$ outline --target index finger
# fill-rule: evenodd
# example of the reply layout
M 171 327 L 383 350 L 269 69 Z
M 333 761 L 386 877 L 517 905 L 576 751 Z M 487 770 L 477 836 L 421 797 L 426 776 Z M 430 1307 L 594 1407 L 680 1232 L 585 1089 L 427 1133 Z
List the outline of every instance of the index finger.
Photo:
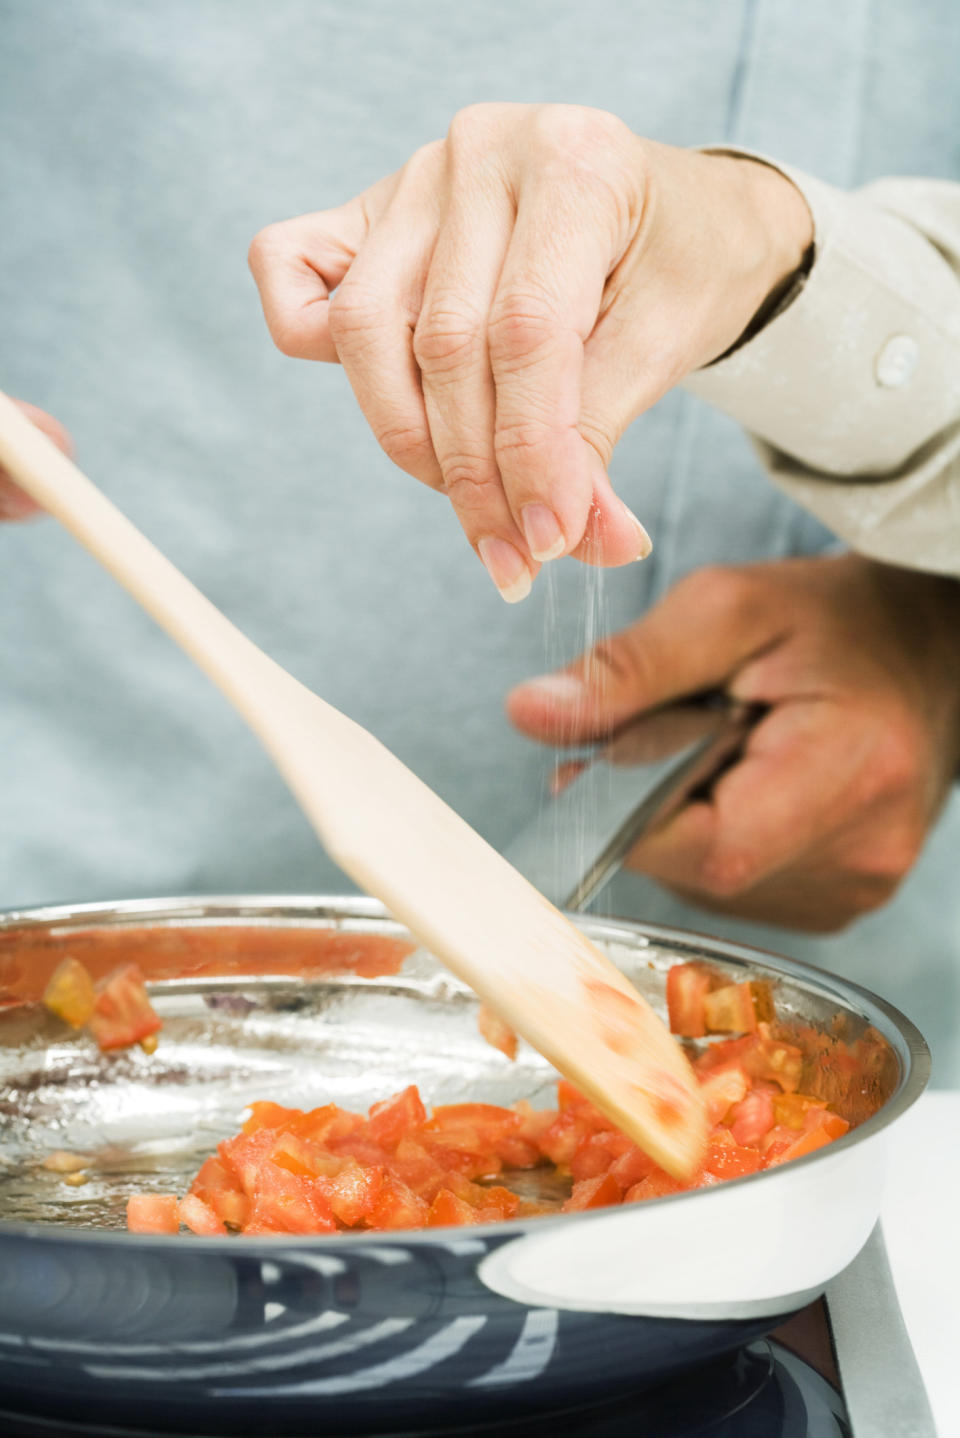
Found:
M 254 236 L 247 259 L 259 292 L 267 325 L 276 346 L 288 356 L 319 361 L 338 362 L 338 355 L 329 330 L 328 299 L 351 266 L 370 229 L 384 209 L 396 185 L 396 176 L 391 175 L 340 207 L 271 224 Z

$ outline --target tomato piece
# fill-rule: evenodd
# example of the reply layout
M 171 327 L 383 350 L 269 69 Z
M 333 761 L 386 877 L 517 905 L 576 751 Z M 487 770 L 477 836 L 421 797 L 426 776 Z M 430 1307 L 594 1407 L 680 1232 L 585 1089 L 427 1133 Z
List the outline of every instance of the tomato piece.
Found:
M 754 1032 L 758 1029 L 751 986 L 748 981 L 718 988 L 707 994 L 704 1000 L 703 1009 L 706 1027 L 709 1032 Z
M 838 1115 L 823 1112 L 820 1120 L 798 1136 L 795 1130 L 783 1129 L 783 1133 L 790 1133 L 792 1141 L 783 1146 L 777 1144 L 768 1155 L 768 1165 L 773 1166 L 796 1159 L 827 1145 L 847 1132 L 850 1125 Z
M 513 1105 L 513 1110 L 520 1117 L 520 1125 L 517 1131 L 518 1138 L 538 1147 L 540 1137 L 558 1117 L 558 1109 L 548 1109 L 536 1110 L 526 1101 L 522 1100 Z
M 657 1167 L 654 1160 L 642 1150 L 635 1146 L 632 1146 L 613 1162 L 609 1170 L 611 1174 L 625 1191 L 637 1184 L 652 1173 Z
M 610 1170 L 615 1160 L 635 1147 L 628 1136 L 617 1131 L 612 1130 L 589 1135 L 579 1146 L 570 1162 L 571 1175 L 575 1181 L 595 1177 Z
M 805 1121 L 810 1113 L 815 1113 L 826 1108 L 826 1100 L 817 1099 L 797 1092 L 777 1094 L 773 1099 L 773 1108 L 776 1124 L 799 1130 L 805 1127 Z
M 426 1112 L 416 1085 L 410 1085 L 406 1089 L 371 1107 L 367 1127 L 370 1138 L 385 1148 L 393 1150 L 403 1137 L 420 1128 L 426 1122 Z
M 384 1174 L 380 1192 L 371 1212 L 366 1216 L 367 1227 L 380 1230 L 416 1228 L 424 1225 L 429 1211 L 427 1203 L 397 1178 L 388 1172 Z
M 347 1227 L 354 1227 L 364 1218 L 371 1214 L 378 1199 L 384 1176 L 382 1169 L 375 1167 L 363 1168 L 354 1160 L 350 1160 L 335 1177 L 325 1180 L 322 1184 L 324 1195 L 335 1217 Z
M 86 967 L 76 959 L 68 957 L 63 960 L 54 971 L 43 992 L 42 1001 L 46 1008 L 74 1028 L 80 1028 L 90 1020 L 95 1005 L 95 991 L 93 981 Z
M 136 964 L 127 964 L 115 970 L 96 986 L 94 1009 L 89 1021 L 90 1030 L 98 1045 L 104 1051 L 130 1046 L 160 1029 L 161 1021 L 149 1002 L 141 972 Z
M 255 1192 L 259 1172 L 262 1165 L 270 1156 L 278 1140 L 277 1131 L 266 1129 L 248 1135 L 240 1134 L 232 1139 L 223 1141 L 218 1147 L 218 1155 L 225 1168 L 232 1173 L 243 1192 L 252 1197 Z
M 518 1042 L 516 1032 L 493 1010 L 483 1003 L 478 1014 L 478 1030 L 488 1044 L 502 1052 L 510 1061 L 515 1060 Z
M 510 1190 L 500 1185 L 492 1185 L 482 1189 L 483 1200 L 475 1206 L 480 1220 L 484 1222 L 502 1220 L 514 1217 L 518 1212 L 520 1205 L 520 1198 Z
M 706 1102 L 709 1119 L 712 1125 L 722 1122 L 728 1115 L 732 1107 L 740 1103 L 746 1096 L 750 1087 L 750 1081 L 739 1063 L 698 1075 L 702 1094 Z
M 250 1115 L 241 1126 L 241 1134 L 250 1135 L 262 1129 L 277 1129 L 288 1128 L 299 1118 L 303 1116 L 301 1111 L 284 1107 L 271 1101 L 258 1101 L 250 1105 Z
M 297 1132 L 285 1131 L 278 1134 L 274 1145 L 269 1153 L 270 1160 L 296 1175 L 310 1177 L 334 1177 L 348 1164 L 355 1161 L 345 1156 L 332 1154 L 324 1146 L 303 1138 Z
M 333 1155 L 352 1158 L 362 1165 L 382 1167 L 388 1164 L 391 1158 L 390 1152 L 360 1131 L 329 1142 L 325 1147 Z
M 567 1169 L 580 1146 L 596 1129 L 574 1110 L 566 1108 L 540 1138 L 540 1149 L 557 1167 Z
M 748 1074 L 753 1078 L 777 1083 L 784 1092 L 793 1092 L 799 1088 L 803 1066 L 803 1053 L 800 1048 L 773 1037 L 769 1025 L 759 1022 L 757 1040 L 752 1048 L 745 1051 L 743 1063 Z
M 209 1157 L 201 1167 L 189 1191 L 206 1202 L 223 1222 L 234 1228 L 243 1228 L 249 1214 L 250 1200 L 239 1186 L 235 1175 L 218 1157 Z
M 179 1204 L 179 1220 L 198 1236 L 217 1236 L 226 1234 L 226 1228 L 211 1207 L 196 1195 L 188 1194 Z
M 475 1224 L 478 1220 L 477 1214 L 472 1206 L 456 1196 L 450 1189 L 442 1188 L 433 1200 L 426 1217 L 426 1224 L 430 1227 Z
M 687 1190 L 691 1185 L 676 1180 L 657 1167 L 651 1173 L 628 1190 L 624 1197 L 624 1202 L 636 1202 L 675 1194 Z
M 577 1212 L 621 1203 L 622 1195 L 621 1186 L 611 1174 L 606 1174 L 574 1183 L 572 1194 L 561 1206 L 561 1212 Z
M 258 1168 L 249 1221 L 253 1223 L 263 1223 L 287 1233 L 311 1234 L 334 1231 L 336 1227 L 331 1207 L 321 1186 L 325 1181 L 296 1175 L 267 1159 Z
M 445 1171 L 441 1166 L 421 1144 L 411 1139 L 402 1139 L 389 1162 L 389 1171 L 404 1183 L 415 1193 L 430 1203 L 443 1184 Z
M 179 1203 L 176 1194 L 137 1194 L 130 1197 L 127 1202 L 126 1215 L 127 1227 L 130 1232 L 148 1234 L 177 1234 L 180 1228 Z
M 711 988 L 712 974 L 700 963 L 685 963 L 672 965 L 667 974 L 666 994 L 670 1032 L 678 1036 L 694 1038 L 706 1036 L 706 1026 L 705 1003 Z
M 741 1146 L 733 1140 L 731 1135 L 724 1133 L 722 1142 L 719 1135 L 709 1143 L 703 1170 L 717 1179 L 729 1179 L 757 1172 L 764 1166 L 764 1158 L 756 1148 Z
M 756 1146 L 773 1127 L 775 1122 L 772 1092 L 768 1087 L 759 1087 L 750 1091 L 741 1102 L 734 1107 L 730 1115 L 730 1130 L 733 1137 L 738 1144 L 746 1146 Z

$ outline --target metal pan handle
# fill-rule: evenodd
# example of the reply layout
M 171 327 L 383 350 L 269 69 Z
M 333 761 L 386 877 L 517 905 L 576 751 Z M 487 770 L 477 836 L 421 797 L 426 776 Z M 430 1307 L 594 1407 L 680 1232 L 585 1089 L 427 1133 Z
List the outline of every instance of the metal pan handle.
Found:
M 710 780 L 740 751 L 761 710 L 711 696 L 707 700 L 660 709 L 622 730 L 589 757 L 586 767 L 558 796 L 543 806 L 534 820 L 505 848 L 505 857 L 559 908 L 581 912 L 616 872 L 637 840 L 678 810 L 696 790 Z

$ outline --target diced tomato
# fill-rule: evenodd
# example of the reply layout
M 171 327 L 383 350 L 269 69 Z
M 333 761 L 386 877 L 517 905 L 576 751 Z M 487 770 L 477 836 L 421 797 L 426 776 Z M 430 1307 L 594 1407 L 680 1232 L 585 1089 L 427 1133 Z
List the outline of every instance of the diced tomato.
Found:
M 783 1133 L 791 1133 L 793 1140 L 782 1147 L 779 1143 L 767 1153 L 768 1166 L 773 1166 L 796 1159 L 832 1142 L 847 1132 L 850 1127 L 846 1120 L 837 1115 L 824 1112 L 817 1117 L 821 1120 L 798 1135 L 795 1130 L 783 1129 Z
M 371 1107 L 367 1128 L 370 1138 L 385 1149 L 394 1149 L 401 1139 L 418 1129 L 426 1121 L 426 1112 L 416 1085 L 410 1085 L 406 1089 Z
M 160 1029 L 161 1020 L 151 1006 L 140 970 L 135 964 L 127 964 L 115 970 L 97 985 L 93 1013 L 89 1021 L 90 1030 L 100 1048 L 105 1051 L 130 1046 Z
M 329 1152 L 323 1145 L 301 1137 L 298 1132 L 284 1131 L 276 1135 L 276 1140 L 268 1155 L 272 1161 L 290 1172 L 301 1176 L 316 1177 L 334 1177 L 348 1164 L 356 1160 L 346 1156 Z
M 666 993 L 670 1031 L 676 1035 L 691 1038 L 703 1037 L 706 1033 L 706 1022 L 705 1003 L 711 988 L 712 976 L 709 970 L 699 963 L 685 963 L 672 966 L 667 974 Z
M 562 1212 L 577 1212 L 621 1203 L 622 1191 L 619 1184 L 611 1174 L 607 1174 L 574 1183 L 571 1195 L 562 1206 Z
M 724 1132 L 722 1136 L 718 1135 L 709 1143 L 706 1157 L 703 1165 L 706 1172 L 718 1179 L 729 1179 L 757 1172 L 764 1166 L 763 1157 L 756 1148 L 742 1146 L 736 1143 L 730 1134 Z
M 225 1168 L 233 1173 L 241 1188 L 250 1198 L 254 1195 L 261 1166 L 269 1157 L 279 1138 L 275 1130 L 265 1129 L 246 1135 L 241 1134 L 232 1139 L 224 1141 L 218 1146 L 218 1155 Z
M 708 1032 L 756 1032 L 757 1022 L 750 982 L 721 986 L 707 994 L 704 1000 L 704 1015 Z
M 579 1146 L 570 1162 L 571 1175 L 575 1181 L 595 1177 L 610 1170 L 615 1160 L 636 1147 L 625 1134 L 611 1130 L 589 1135 Z
M 478 1015 L 478 1030 L 486 1042 L 503 1053 L 511 1061 L 515 1060 L 517 1049 L 517 1035 L 508 1024 L 486 1005 L 481 1005 Z
M 390 1163 L 390 1171 L 415 1193 L 430 1202 L 443 1185 L 445 1171 L 422 1145 L 411 1139 L 403 1139 L 398 1145 Z
M 610 1173 L 625 1191 L 637 1184 L 652 1173 L 657 1166 L 652 1158 L 636 1146 L 632 1146 L 614 1161 L 610 1168 Z
M 41 999 L 46 1008 L 73 1027 L 80 1028 L 89 1021 L 94 1011 L 95 993 L 93 981 L 85 966 L 76 959 L 68 957 L 59 964 L 47 984 Z
M 390 1161 L 390 1152 L 375 1142 L 361 1130 L 339 1139 L 329 1141 L 325 1146 L 333 1155 L 355 1158 L 362 1165 L 383 1166 Z
M 706 1102 L 709 1120 L 713 1124 L 722 1122 L 727 1116 L 731 1108 L 742 1101 L 747 1094 L 750 1084 L 748 1077 L 740 1065 L 736 1064 L 731 1066 L 699 1074 L 701 1092 Z
M 478 1221 L 477 1213 L 473 1207 L 459 1198 L 446 1187 L 438 1192 L 429 1209 L 426 1219 L 426 1225 L 430 1227 L 473 1224 Z
M 243 1228 L 249 1214 L 250 1199 L 240 1188 L 235 1174 L 224 1165 L 218 1157 L 211 1157 L 205 1161 L 190 1188 L 190 1193 L 200 1198 L 209 1205 L 223 1222 L 234 1228 Z
M 126 1213 L 127 1228 L 130 1232 L 146 1234 L 177 1234 L 180 1228 L 179 1203 L 176 1194 L 137 1194 L 128 1199 Z
M 536 1147 L 542 1135 L 558 1117 L 558 1110 L 554 1109 L 535 1110 L 527 1101 L 519 1101 L 512 1108 L 520 1117 L 520 1125 L 517 1132 L 518 1138 Z
M 578 1148 L 594 1130 L 573 1109 L 562 1109 L 554 1123 L 545 1131 L 540 1140 L 541 1151 L 559 1168 L 568 1169 Z
M 504 1167 L 512 1169 L 527 1169 L 536 1167 L 542 1160 L 539 1149 L 535 1144 L 517 1136 L 507 1136 L 498 1141 L 498 1155 Z
M 321 1186 L 325 1181 L 296 1175 L 267 1159 L 260 1166 L 257 1175 L 249 1222 L 264 1223 L 286 1233 L 311 1234 L 334 1231 L 336 1227 L 331 1207 Z
M 484 1199 L 475 1206 L 479 1217 L 483 1222 L 507 1219 L 516 1215 L 520 1205 L 519 1197 L 508 1189 L 500 1185 L 491 1185 L 482 1190 Z
M 250 1115 L 242 1125 L 241 1132 L 245 1135 L 250 1135 L 262 1129 L 279 1129 L 291 1127 L 304 1116 L 299 1110 L 291 1109 L 269 1101 L 260 1101 L 250 1104 Z
M 826 1109 L 826 1101 L 814 1098 L 798 1093 L 781 1093 L 773 1097 L 773 1108 L 776 1124 L 799 1130 L 805 1127 L 805 1121 L 809 1113 Z
M 758 1145 L 765 1135 L 773 1128 L 775 1121 L 772 1093 L 770 1087 L 758 1087 L 750 1091 L 735 1107 L 730 1115 L 731 1123 L 731 1132 L 736 1142 L 741 1145 Z
M 654 1168 L 653 1172 L 629 1189 L 624 1197 L 624 1202 L 634 1202 L 666 1196 L 685 1191 L 688 1186 L 673 1178 L 658 1168 Z
M 753 1078 L 777 1083 L 784 1092 L 793 1092 L 799 1088 L 803 1066 L 803 1053 L 800 1048 L 773 1037 L 767 1024 L 761 1022 L 758 1026 L 758 1037 L 753 1047 L 745 1051 L 744 1067 L 749 1075 Z
M 429 1211 L 427 1203 L 398 1179 L 386 1172 L 376 1203 L 366 1219 L 367 1226 L 373 1229 L 386 1230 L 415 1228 L 424 1226 Z
M 376 1167 L 363 1168 L 354 1160 L 350 1160 L 337 1175 L 322 1182 L 323 1192 L 336 1219 L 347 1227 L 353 1227 L 372 1213 L 379 1195 L 383 1180 L 383 1170 Z
M 443 1186 L 447 1188 L 460 1199 L 475 1208 L 483 1202 L 488 1192 L 487 1188 L 470 1180 L 463 1174 L 454 1169 L 445 1174 Z
M 179 1204 L 179 1220 L 198 1236 L 214 1236 L 225 1235 L 227 1230 L 212 1208 L 196 1195 L 188 1194 Z

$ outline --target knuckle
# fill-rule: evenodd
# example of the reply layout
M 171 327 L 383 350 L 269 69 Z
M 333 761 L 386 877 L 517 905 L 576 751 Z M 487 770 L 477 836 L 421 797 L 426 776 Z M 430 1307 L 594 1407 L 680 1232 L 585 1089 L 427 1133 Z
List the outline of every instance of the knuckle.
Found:
M 415 475 L 422 469 L 432 456 L 432 447 L 428 430 L 424 424 L 412 421 L 396 423 L 380 429 L 376 436 L 379 444 L 388 457 L 402 469 Z
M 414 357 L 420 369 L 426 374 L 442 374 L 451 369 L 461 367 L 478 358 L 483 347 L 481 328 L 477 319 L 456 306 L 442 305 L 431 308 L 423 313 L 414 331 L 413 343 Z
M 255 234 L 249 245 L 247 256 L 248 265 L 256 278 L 268 266 L 271 259 L 283 246 L 283 234 L 285 227 L 284 222 L 277 222 L 265 227 Z
M 717 849 L 706 855 L 701 864 L 700 881 L 705 894 L 717 899 L 729 899 L 741 896 L 755 885 L 761 874 L 761 867 L 756 858 L 745 854 Z
M 474 513 L 485 510 L 494 496 L 500 489 L 500 479 L 498 471 L 488 460 L 467 455 L 446 458 L 442 465 L 445 491 L 459 513 Z
M 559 152 L 573 164 L 582 159 L 592 161 L 631 134 L 629 129 L 618 117 L 602 109 L 565 104 L 547 104 L 537 107 L 531 121 L 533 136 L 545 150 Z
M 382 322 L 384 309 L 380 296 L 349 278 L 343 281 L 330 298 L 328 308 L 328 322 L 331 336 L 338 349 L 352 345 L 375 332 Z
M 301 322 L 295 319 L 274 315 L 270 318 L 269 325 L 271 337 L 277 349 L 287 357 L 299 358 L 303 355 L 308 339 Z
M 546 346 L 556 343 L 563 330 L 558 321 L 553 300 L 543 292 L 538 292 L 532 286 L 526 289 L 509 292 L 497 298 L 488 325 L 488 341 L 492 363 L 508 364 L 541 353 Z
M 478 138 L 486 135 L 500 107 L 493 103 L 475 103 L 462 108 L 453 116 L 448 131 L 448 139 L 455 148 L 473 148 Z
M 498 462 L 506 461 L 507 463 L 535 459 L 544 449 L 549 442 L 551 432 L 546 425 L 529 420 L 511 425 L 498 427 L 494 437 L 494 453 Z

